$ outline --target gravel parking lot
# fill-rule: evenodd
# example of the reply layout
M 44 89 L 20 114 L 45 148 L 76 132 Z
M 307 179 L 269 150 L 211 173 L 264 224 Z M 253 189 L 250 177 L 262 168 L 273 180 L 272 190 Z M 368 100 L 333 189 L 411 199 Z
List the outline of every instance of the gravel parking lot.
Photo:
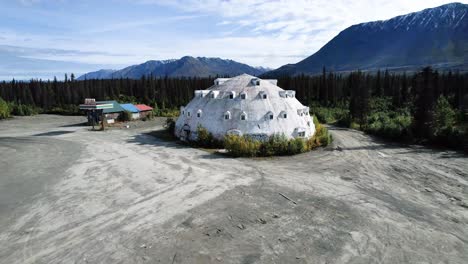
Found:
M 162 128 L 163 119 L 147 122 L 135 122 L 128 128 L 115 128 L 99 133 L 83 125 L 84 117 L 70 117 L 47 115 L 12 119 L 0 122 L 0 263 L 465 263 L 468 258 L 468 157 L 458 152 L 433 150 L 427 148 L 386 143 L 349 129 L 330 128 L 335 141 L 332 147 L 291 157 L 252 159 L 234 159 L 158 139 L 146 133 Z

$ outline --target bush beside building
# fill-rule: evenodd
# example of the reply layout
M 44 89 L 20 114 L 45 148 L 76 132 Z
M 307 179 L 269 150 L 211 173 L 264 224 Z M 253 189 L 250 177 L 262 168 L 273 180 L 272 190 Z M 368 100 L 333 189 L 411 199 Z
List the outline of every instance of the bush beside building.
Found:
M 316 132 L 314 136 L 308 139 L 302 138 L 289 139 L 283 134 L 276 134 L 272 135 L 265 140 L 259 140 L 246 135 L 241 136 L 237 135 L 226 135 L 223 140 L 218 140 L 205 128 L 200 125 L 197 127 L 196 136 L 197 140 L 188 141 L 188 144 L 199 147 L 208 148 L 224 148 L 229 155 L 236 157 L 258 157 L 281 156 L 294 155 L 310 151 L 319 147 L 324 147 L 328 145 L 332 142 L 332 138 L 326 127 L 320 124 L 314 116 L 314 123 L 316 128 Z M 172 118 L 167 118 L 165 127 L 168 133 L 174 136 L 175 122 Z

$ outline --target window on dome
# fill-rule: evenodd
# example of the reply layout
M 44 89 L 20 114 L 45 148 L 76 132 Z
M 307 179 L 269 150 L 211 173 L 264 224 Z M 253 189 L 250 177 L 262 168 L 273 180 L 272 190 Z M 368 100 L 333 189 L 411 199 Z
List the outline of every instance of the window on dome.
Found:
M 240 119 L 242 121 L 243 121 L 247 120 L 247 116 L 245 112 L 243 112 L 242 114 L 241 112 Z
M 224 119 L 227 120 L 231 119 L 231 115 L 229 111 L 227 111 L 224 115 Z

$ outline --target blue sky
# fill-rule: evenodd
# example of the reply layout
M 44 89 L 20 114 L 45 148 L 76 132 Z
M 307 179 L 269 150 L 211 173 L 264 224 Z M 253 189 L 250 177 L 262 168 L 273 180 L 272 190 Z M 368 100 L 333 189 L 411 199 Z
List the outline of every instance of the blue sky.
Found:
M 451 2 L 440 0 L 364 0 L 360 1 L 342 0 L 293 0 L 285 1 L 247 0 L 99 0 L 0 0 L 0 69 L 0 79 L 17 79 L 62 77 L 65 72 L 73 72 L 77 75 L 102 68 L 116 69 L 150 60 L 179 58 L 186 55 L 227 58 L 255 66 L 276 67 L 289 63 L 294 63 L 312 54 L 342 30 L 351 25 L 363 22 L 387 19 L 396 16 Z

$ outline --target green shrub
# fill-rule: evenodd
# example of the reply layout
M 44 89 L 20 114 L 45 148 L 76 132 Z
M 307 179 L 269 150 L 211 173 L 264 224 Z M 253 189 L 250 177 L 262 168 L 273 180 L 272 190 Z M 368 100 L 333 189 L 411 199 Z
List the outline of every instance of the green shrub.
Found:
M 398 140 L 406 140 L 412 138 L 411 130 L 412 118 L 410 113 L 408 109 L 402 108 L 397 111 L 389 110 L 380 110 L 373 112 L 371 112 L 368 118 L 366 129 L 364 131 L 367 133 L 377 135 L 386 138 Z
M 46 113 L 52 114 L 65 115 L 79 115 L 83 114 L 81 113 L 78 105 L 60 105 L 62 106 L 58 106 L 46 111 Z
M 255 157 L 260 153 L 261 143 L 260 141 L 252 139 L 252 138 L 244 136 L 231 135 L 227 135 L 224 139 L 224 145 L 229 154 L 236 157 Z
M 333 123 L 337 123 L 339 124 L 349 119 L 349 110 L 346 104 L 344 102 L 343 104 L 332 107 L 328 107 L 322 106 L 316 103 L 315 103 L 310 106 L 310 108 L 311 112 L 316 116 L 321 123 L 329 124 Z
M 432 128 L 434 137 L 445 137 L 453 133 L 457 115 L 455 111 L 452 107 L 448 101 L 444 96 L 440 96 L 438 99 L 434 109 L 433 116 Z
M 306 152 L 321 146 L 327 146 L 333 140 L 325 127 L 319 125 L 317 132 L 313 137 L 307 140 L 302 138 L 289 139 L 288 140 L 284 134 L 277 134 L 270 136 L 267 140 L 263 141 L 255 140 L 248 136 L 241 136 L 229 135 L 224 138 L 224 146 L 230 155 L 238 157 L 271 156 L 293 155 Z
M 328 133 L 328 129 L 321 124 L 314 118 L 314 122 L 316 131 L 313 137 L 311 138 L 306 142 L 306 146 L 307 150 L 311 150 L 316 148 L 319 147 L 323 147 L 327 146 L 332 142 L 332 138 L 329 132 Z
M 133 120 L 132 119 L 132 113 L 128 111 L 124 111 L 119 117 L 119 121 L 125 122 Z
M 19 116 L 28 116 L 35 115 L 39 113 L 39 109 L 31 105 L 27 105 L 21 104 L 11 103 L 10 106 L 10 110 L 12 115 Z
M 260 152 L 261 156 L 287 155 L 289 147 L 288 144 L 288 140 L 284 134 L 275 134 L 271 136 L 270 136 L 267 141 L 263 142 L 262 141 Z
M 10 108 L 8 104 L 0 97 L 0 119 L 10 118 L 8 117 L 12 116 L 10 114 Z
M 191 143 L 193 144 L 200 147 L 209 148 L 223 148 L 223 143 L 215 138 L 207 129 L 200 125 L 198 125 L 197 130 L 197 140 Z
M 155 115 L 153 111 L 150 111 L 146 116 L 147 121 L 148 120 L 150 120 L 154 119 Z
M 287 154 L 292 155 L 299 154 L 305 152 L 307 149 L 305 140 L 301 138 L 296 138 L 288 141 L 288 150 Z
M 180 115 L 180 111 L 178 109 L 174 109 L 164 108 L 159 110 L 159 116 L 166 117 L 174 117 L 174 118 L 179 116 Z

